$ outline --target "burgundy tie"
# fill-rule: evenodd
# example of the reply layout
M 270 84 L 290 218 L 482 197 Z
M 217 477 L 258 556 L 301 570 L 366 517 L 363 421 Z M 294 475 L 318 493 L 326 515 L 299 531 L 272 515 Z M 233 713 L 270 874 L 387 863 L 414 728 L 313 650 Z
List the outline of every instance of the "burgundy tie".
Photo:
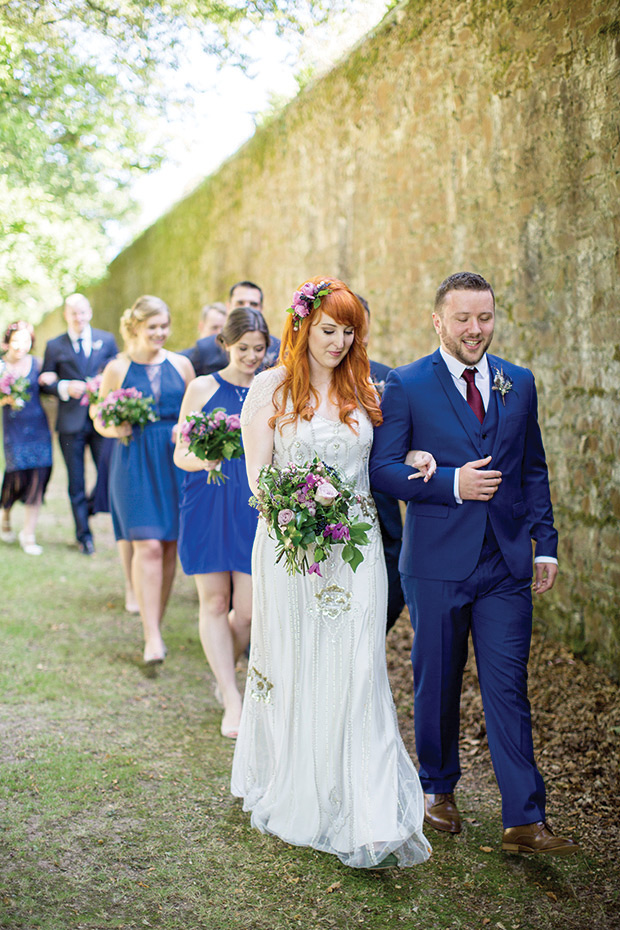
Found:
M 472 369 L 468 368 L 463 371 L 462 377 L 467 381 L 467 394 L 466 396 L 467 402 L 480 422 L 483 423 L 485 412 L 482 397 L 479 390 L 475 384 L 475 378 L 476 368 Z

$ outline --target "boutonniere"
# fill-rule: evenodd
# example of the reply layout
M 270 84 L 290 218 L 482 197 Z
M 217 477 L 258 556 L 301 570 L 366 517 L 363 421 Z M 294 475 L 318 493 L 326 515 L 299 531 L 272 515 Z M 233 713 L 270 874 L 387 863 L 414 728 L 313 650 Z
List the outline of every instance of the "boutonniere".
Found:
M 492 389 L 500 393 L 503 405 L 505 405 L 505 397 L 512 388 L 513 387 L 513 383 L 509 376 L 505 375 L 502 368 L 494 368 L 495 374 Z
M 102 340 L 97 340 L 93 342 L 91 347 L 93 352 L 94 351 L 99 351 L 102 347 L 103 343 Z
M 378 380 L 371 377 L 371 382 L 377 391 L 380 397 L 383 395 L 385 388 L 385 380 Z

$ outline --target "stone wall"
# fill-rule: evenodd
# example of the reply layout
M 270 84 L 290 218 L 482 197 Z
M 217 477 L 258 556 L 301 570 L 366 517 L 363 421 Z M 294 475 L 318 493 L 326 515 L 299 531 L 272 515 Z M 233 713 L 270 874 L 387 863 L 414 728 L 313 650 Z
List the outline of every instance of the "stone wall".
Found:
M 561 542 L 562 576 L 556 590 L 537 606 L 537 616 L 554 633 L 617 671 L 620 654 L 620 488 L 618 390 L 620 379 L 620 334 L 617 303 L 620 184 L 620 13 L 617 2 L 590 0 L 413 0 L 402 4 L 340 65 L 310 88 L 188 197 L 146 232 L 111 264 L 108 277 L 92 293 L 99 323 L 114 328 L 120 312 L 141 293 L 160 294 L 172 308 L 177 346 L 193 343 L 197 308 L 207 300 L 222 299 L 233 281 L 247 277 L 264 285 L 268 320 L 276 331 L 295 285 L 313 274 L 337 274 L 368 298 L 373 314 L 370 355 L 398 365 L 435 348 L 430 312 L 435 287 L 448 273 L 465 268 L 477 270 L 493 282 L 499 303 L 495 351 L 534 369 Z

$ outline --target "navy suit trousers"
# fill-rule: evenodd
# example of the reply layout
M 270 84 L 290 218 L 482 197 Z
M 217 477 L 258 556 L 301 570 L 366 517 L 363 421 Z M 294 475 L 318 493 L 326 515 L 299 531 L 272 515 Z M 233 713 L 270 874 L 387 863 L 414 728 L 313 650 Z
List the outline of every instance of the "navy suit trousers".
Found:
M 106 440 L 96 432 L 90 419 L 84 429 L 76 433 L 59 433 L 59 443 L 67 469 L 68 477 L 68 490 L 75 526 L 77 542 L 84 542 L 92 537 L 89 526 L 89 517 L 91 513 L 92 501 L 86 492 L 85 473 L 85 459 L 86 447 L 90 448 L 93 459 L 97 468 Z
M 460 698 L 463 672 L 468 652 L 468 638 L 471 631 L 485 716 L 490 753 L 502 798 L 503 827 L 515 826 L 545 819 L 545 787 L 534 761 L 530 707 L 527 695 L 527 673 L 532 623 L 531 580 L 512 577 L 495 543 L 485 540 L 477 567 L 465 581 L 429 580 L 402 574 L 401 579 L 414 631 L 412 658 L 414 676 L 416 744 L 421 782 L 425 792 L 431 794 L 452 792 L 461 774 L 459 758 Z

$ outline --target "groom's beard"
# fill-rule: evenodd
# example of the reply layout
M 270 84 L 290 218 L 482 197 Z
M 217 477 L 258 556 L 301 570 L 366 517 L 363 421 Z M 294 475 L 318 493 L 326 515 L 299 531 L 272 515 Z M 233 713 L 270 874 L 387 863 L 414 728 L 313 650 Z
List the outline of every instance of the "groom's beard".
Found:
M 492 343 L 493 333 L 485 337 L 483 336 L 476 337 L 476 344 L 469 346 L 467 337 L 463 337 L 453 338 L 443 331 L 441 338 L 441 342 L 445 350 L 463 364 L 469 367 L 476 365 L 481 359 Z

